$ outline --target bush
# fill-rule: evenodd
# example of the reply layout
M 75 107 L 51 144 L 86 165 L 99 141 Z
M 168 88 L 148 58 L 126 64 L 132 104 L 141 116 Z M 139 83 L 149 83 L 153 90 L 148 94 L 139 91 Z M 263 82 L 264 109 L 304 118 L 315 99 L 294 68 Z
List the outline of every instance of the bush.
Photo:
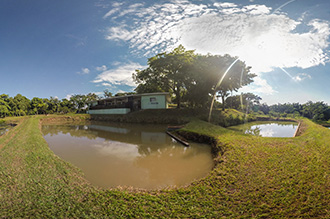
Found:
M 281 116 L 279 117 L 283 117 L 286 118 L 287 117 L 287 113 L 283 113 L 279 115 Z

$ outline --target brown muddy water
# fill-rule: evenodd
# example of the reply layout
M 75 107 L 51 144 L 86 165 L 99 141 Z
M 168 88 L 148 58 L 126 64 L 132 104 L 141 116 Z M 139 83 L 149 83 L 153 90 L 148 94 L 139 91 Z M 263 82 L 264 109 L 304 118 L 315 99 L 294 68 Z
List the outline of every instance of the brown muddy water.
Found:
M 158 189 L 173 186 L 181 187 L 188 184 L 195 180 L 205 177 L 214 165 L 210 146 L 204 144 L 190 143 L 190 147 L 185 147 L 168 136 L 165 132 L 167 126 L 159 125 L 119 124 L 92 123 L 84 125 L 43 125 L 42 130 L 44 137 L 48 143 L 50 148 L 56 155 L 80 168 L 84 173 L 86 178 L 93 184 L 105 188 L 113 188 L 118 186 L 148 189 Z

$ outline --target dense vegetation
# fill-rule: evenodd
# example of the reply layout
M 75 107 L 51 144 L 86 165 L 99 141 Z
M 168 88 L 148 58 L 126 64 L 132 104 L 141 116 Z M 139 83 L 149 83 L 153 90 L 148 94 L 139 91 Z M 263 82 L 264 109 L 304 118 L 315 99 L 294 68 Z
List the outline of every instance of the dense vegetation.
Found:
M 330 107 L 325 103 L 321 101 L 317 102 L 308 101 L 307 103 L 302 104 L 298 103 L 294 103 L 276 104 L 268 107 L 265 103 L 259 106 L 257 106 L 257 110 L 258 109 L 266 114 L 269 114 L 275 116 L 284 116 L 282 117 L 291 116 L 303 116 L 307 118 L 311 119 L 315 121 L 328 121 L 330 118 Z
M 236 57 L 228 55 L 223 56 L 210 54 L 206 55 L 195 54 L 194 50 L 187 50 L 181 45 L 170 52 L 164 52 L 148 59 L 148 67 L 143 70 L 137 70 L 133 76 L 134 81 L 139 85 L 135 89 L 137 93 L 166 92 L 170 92 L 174 97 L 174 101 L 179 109 L 183 101 L 191 107 L 205 107 L 206 103 L 210 103 L 213 95 L 217 93 L 222 98 L 222 102 L 232 91 L 236 91 L 240 88 L 251 83 L 256 75 L 250 72 L 251 67 L 245 66 L 247 65 Z
M 86 107 L 88 102 L 95 100 L 99 98 L 96 94 L 90 93 L 86 95 L 75 95 L 71 96 L 69 100 L 65 99 L 60 100 L 57 98 L 52 97 L 48 98 L 41 98 L 35 97 L 30 100 L 26 97 L 20 94 L 18 94 L 14 97 L 4 94 L 0 95 L 0 117 L 13 116 L 22 116 L 29 115 L 48 114 L 59 113 L 63 114 L 72 112 L 77 113 L 82 112 Z
M 297 117 L 302 116 L 313 120 L 314 121 L 328 121 L 330 118 L 330 106 L 322 101 L 316 102 L 309 101 L 303 104 L 297 103 L 286 103 L 282 104 L 280 103 L 269 106 L 265 103 L 261 104 L 260 102 L 261 98 L 259 96 L 249 93 L 244 94 L 231 96 L 226 99 L 226 106 L 230 108 L 236 109 L 245 112 L 252 112 L 267 115 L 274 117 Z
M 215 167 L 208 176 L 185 187 L 150 191 L 136 191 L 125 188 L 121 188 L 106 190 L 97 188 L 91 185 L 85 180 L 81 171 L 54 155 L 41 135 L 40 126 L 40 119 L 55 120 L 81 120 L 88 119 L 88 115 L 77 115 L 75 116 L 55 116 L 11 117 L 4 120 L 15 120 L 19 125 L 0 138 L 0 216 L 6 218 L 152 218 L 157 217 L 182 218 L 329 218 L 330 214 L 327 209 L 330 204 L 330 167 L 329 163 L 330 149 L 330 131 L 305 119 L 302 120 L 301 135 L 295 138 L 264 138 L 240 134 L 233 131 L 198 120 L 193 120 L 181 131 L 184 136 L 213 143 Z

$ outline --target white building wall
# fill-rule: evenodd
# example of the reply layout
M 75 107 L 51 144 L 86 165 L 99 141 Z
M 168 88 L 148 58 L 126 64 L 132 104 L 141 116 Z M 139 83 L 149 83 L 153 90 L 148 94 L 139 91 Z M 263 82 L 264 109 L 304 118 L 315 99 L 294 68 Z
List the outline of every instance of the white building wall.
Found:
M 144 95 L 146 96 L 141 96 L 141 109 L 166 109 L 167 107 L 166 96 L 164 95 Z

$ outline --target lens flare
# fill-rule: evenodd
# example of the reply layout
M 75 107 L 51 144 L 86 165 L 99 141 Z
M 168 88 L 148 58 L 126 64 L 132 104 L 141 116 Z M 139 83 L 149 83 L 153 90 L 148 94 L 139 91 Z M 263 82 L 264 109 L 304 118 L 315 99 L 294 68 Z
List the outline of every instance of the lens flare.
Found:
M 294 79 L 295 78 L 291 76 L 291 74 L 281 67 L 280 68 L 281 70 L 288 75 L 291 79 L 295 81 Z
M 208 122 L 210 122 L 211 116 L 212 111 L 214 102 L 216 95 L 216 91 L 217 89 L 221 84 L 224 79 L 224 78 L 229 71 L 233 66 L 239 59 L 238 57 L 237 59 L 232 62 L 232 63 L 227 69 L 217 84 L 215 88 L 215 90 L 212 100 L 209 113 Z
M 293 2 L 297 0 L 291 0 L 287 2 L 281 5 L 281 6 L 274 10 L 272 14 L 273 14 L 279 11 L 280 9 Z

